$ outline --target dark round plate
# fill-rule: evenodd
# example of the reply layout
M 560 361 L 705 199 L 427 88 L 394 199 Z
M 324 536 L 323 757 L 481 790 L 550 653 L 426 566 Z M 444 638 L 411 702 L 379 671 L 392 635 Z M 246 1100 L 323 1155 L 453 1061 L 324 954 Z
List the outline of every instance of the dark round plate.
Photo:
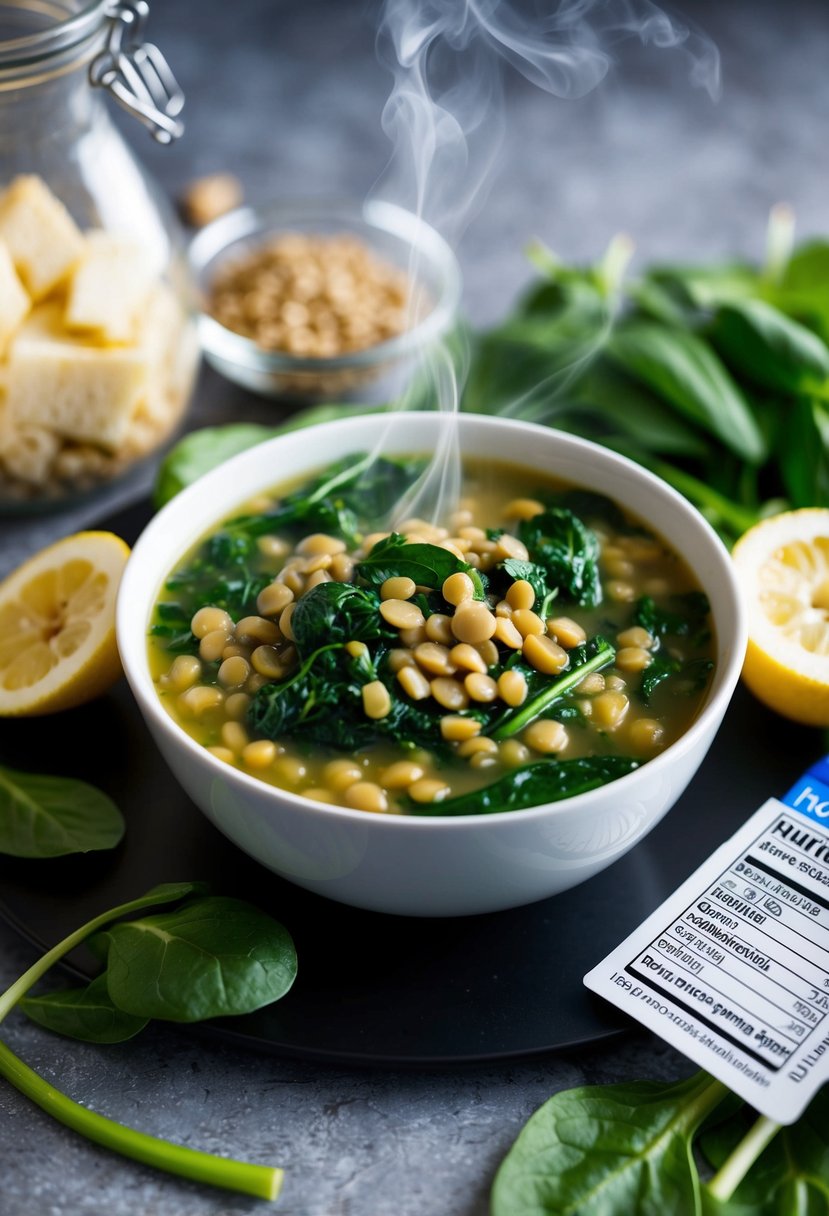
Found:
M 38 948 L 47 948 L 87 919 L 166 880 L 206 880 L 217 893 L 246 897 L 282 921 L 295 937 L 300 976 L 284 1000 L 252 1015 L 210 1023 L 211 1032 L 253 1048 L 330 1061 L 414 1065 L 477 1061 L 570 1048 L 620 1033 L 628 1024 L 623 1015 L 585 991 L 581 977 L 664 898 L 769 795 L 782 793 L 821 752 L 820 734 L 780 721 L 739 689 L 711 752 L 683 798 L 657 829 L 624 858 L 586 884 L 541 903 L 497 914 L 455 919 L 425 920 L 387 916 L 349 908 L 308 893 L 269 873 L 226 841 L 183 794 L 155 748 L 123 680 L 106 699 L 50 719 L 5 722 L 0 737 L 0 763 L 16 768 L 79 777 L 98 785 L 115 799 L 128 821 L 125 841 L 112 853 L 39 861 L 0 858 L 0 914 Z M 102 523 L 132 542 L 150 516 L 150 506 L 143 503 Z M 71 958 L 73 970 L 87 975 L 95 964 L 83 951 Z

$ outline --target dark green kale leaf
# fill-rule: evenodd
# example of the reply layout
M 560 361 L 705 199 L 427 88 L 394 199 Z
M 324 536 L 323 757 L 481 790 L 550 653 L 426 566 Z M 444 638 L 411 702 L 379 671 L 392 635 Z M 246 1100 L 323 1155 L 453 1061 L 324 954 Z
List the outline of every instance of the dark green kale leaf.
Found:
M 595 756 L 558 761 L 545 759 L 511 772 L 486 787 L 439 802 L 425 804 L 407 803 L 407 811 L 412 814 L 438 816 L 457 816 L 519 810 L 577 795 L 605 784 L 635 770 L 640 764 L 636 759 L 619 756 Z
M 602 595 L 598 567 L 599 545 L 596 537 L 573 512 L 565 508 L 553 507 L 519 523 L 518 536 L 528 549 L 530 560 L 545 569 L 549 586 L 557 588 L 562 599 L 582 606 L 594 606 L 601 602 Z
M 446 549 L 427 543 L 409 543 L 401 534 L 393 533 L 374 545 L 367 556 L 357 565 L 357 576 L 373 586 L 379 586 L 390 577 L 410 577 L 417 585 L 440 589 L 445 579 L 456 573 L 467 573 L 475 585 L 475 598 L 483 599 L 485 592 L 483 581 L 478 571 Z

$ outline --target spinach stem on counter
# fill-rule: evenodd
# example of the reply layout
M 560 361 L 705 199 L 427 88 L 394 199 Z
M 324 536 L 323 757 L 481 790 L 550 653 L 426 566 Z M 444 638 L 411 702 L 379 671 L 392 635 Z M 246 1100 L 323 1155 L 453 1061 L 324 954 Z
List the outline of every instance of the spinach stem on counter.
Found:
M 74 1101 L 26 1065 L 4 1044 L 0 1041 L 0 1075 L 49 1114 L 88 1139 L 145 1164 L 189 1179 L 269 1200 L 275 1200 L 281 1188 L 283 1172 L 280 1168 L 231 1160 L 185 1147 L 142 1133 L 103 1116 Z M 93 918 L 47 952 L 0 996 L 0 1023 L 16 1004 L 55 963 L 97 931 L 123 917 L 148 907 L 181 899 L 197 890 L 197 884 L 181 883 L 158 887 L 144 896 L 115 907 Z

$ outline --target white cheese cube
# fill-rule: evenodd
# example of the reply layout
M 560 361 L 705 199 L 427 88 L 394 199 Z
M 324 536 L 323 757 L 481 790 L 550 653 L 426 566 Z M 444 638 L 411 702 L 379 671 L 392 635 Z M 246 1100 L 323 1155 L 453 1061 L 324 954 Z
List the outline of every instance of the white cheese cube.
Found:
M 29 293 L 35 300 L 39 300 L 66 278 L 83 253 L 85 245 L 82 235 L 66 209 L 39 177 L 30 175 L 16 177 L 0 197 L 0 239 L 5 242 L 16 269 Z
M 11 341 L 8 362 L 7 417 L 13 427 L 28 425 L 38 426 L 72 439 L 90 442 L 111 450 L 117 449 L 123 441 L 138 403 L 147 392 L 147 356 L 137 348 L 99 347 L 67 334 L 63 327 L 63 307 L 58 301 L 50 301 L 35 308 Z
M 69 287 L 65 318 L 68 327 L 88 332 L 104 341 L 126 343 L 134 342 L 139 315 L 146 302 L 154 278 L 153 269 L 145 249 L 134 242 L 110 233 L 97 231 L 86 234 L 86 254 L 74 271 Z
M 8 251 L 4 243 L 0 240 L 0 358 L 2 358 L 9 340 L 21 323 L 29 310 L 31 302 L 16 272 Z
M 0 457 L 9 473 L 21 480 L 30 482 L 37 485 L 43 485 L 49 480 L 53 470 L 54 462 L 61 445 L 61 440 L 52 432 L 40 427 L 23 426 L 15 429 L 0 429 Z

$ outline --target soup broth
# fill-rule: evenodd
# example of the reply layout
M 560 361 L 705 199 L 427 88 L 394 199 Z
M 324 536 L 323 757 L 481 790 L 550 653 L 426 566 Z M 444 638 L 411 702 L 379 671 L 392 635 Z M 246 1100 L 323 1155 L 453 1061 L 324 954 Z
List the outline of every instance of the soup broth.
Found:
M 377 813 L 461 814 L 519 808 L 576 793 L 622 775 L 663 750 L 686 730 L 701 708 L 713 665 L 713 636 L 706 598 L 685 562 L 657 534 L 603 497 L 540 477 L 535 471 L 489 462 L 466 462 L 462 500 L 440 526 L 414 519 L 397 521 L 393 531 L 374 530 L 426 462 L 349 458 L 341 466 L 249 502 L 233 517 L 215 526 L 169 575 L 154 611 L 150 634 L 151 669 L 162 704 L 181 727 L 219 759 L 275 785 L 319 801 Z

